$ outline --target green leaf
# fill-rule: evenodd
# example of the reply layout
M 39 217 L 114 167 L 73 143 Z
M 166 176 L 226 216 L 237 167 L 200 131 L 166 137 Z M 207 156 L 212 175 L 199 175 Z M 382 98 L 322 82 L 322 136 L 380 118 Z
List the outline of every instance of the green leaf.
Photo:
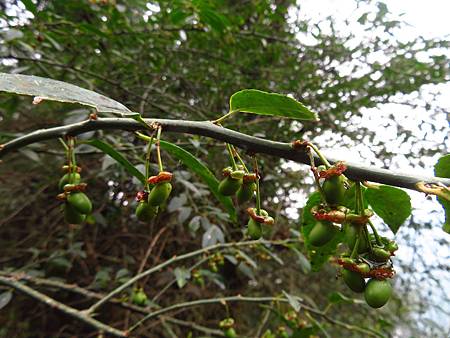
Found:
M 230 197 L 224 196 L 220 194 L 218 189 L 219 183 L 215 176 L 212 173 L 205 164 L 189 152 L 178 146 L 169 142 L 160 140 L 161 148 L 168 152 L 180 160 L 187 167 L 193 172 L 199 176 L 209 188 L 218 201 L 224 206 L 233 222 L 237 222 L 237 215 L 232 201 Z
M 32 0 L 21 0 L 26 9 L 35 15 L 37 14 L 37 8 L 35 4 L 34 4 Z
M 364 195 L 370 205 L 376 214 L 381 217 L 386 224 L 387 224 L 395 235 L 399 228 L 410 215 L 411 213 L 411 204 L 409 195 L 403 190 L 391 186 L 383 185 L 375 187 L 371 187 L 366 190 Z
M 450 178 L 450 154 L 449 154 L 440 158 L 434 167 L 435 175 L 435 176 L 440 177 L 446 178 Z
M 13 294 L 12 291 L 8 290 L 0 294 L 0 310 L 6 306 L 12 299 L 13 298 Z
M 301 307 L 300 301 L 302 300 L 295 296 L 289 294 L 283 290 L 282 291 L 282 292 L 295 312 L 299 312 Z
M 312 246 L 309 242 L 309 234 L 316 223 L 317 222 L 310 212 L 311 208 L 321 203 L 321 198 L 319 192 L 313 192 L 309 197 L 308 201 L 303 209 L 302 216 L 302 220 L 301 231 L 305 242 L 305 246 L 308 252 L 311 264 L 311 270 L 315 272 L 319 271 L 324 264 L 328 261 L 330 257 L 336 253 L 337 246 L 342 240 L 343 234 L 339 231 L 332 240 L 326 244 L 320 247 L 316 247 Z
M 318 120 L 317 114 L 311 111 L 301 103 L 292 98 L 284 95 L 273 93 L 269 93 L 254 89 L 246 89 L 237 92 L 232 95 L 230 99 L 230 112 L 244 112 L 262 115 L 268 115 L 303 120 Z
M 438 200 L 444 209 L 445 213 L 445 221 L 443 225 L 443 229 L 445 232 L 450 234 L 450 202 L 442 198 L 438 197 Z
M 435 176 L 447 178 L 450 178 L 450 153 L 440 158 L 436 164 L 434 168 L 435 172 Z M 443 227 L 444 231 L 450 234 L 450 201 L 445 200 L 444 198 L 438 197 L 437 199 L 444 209 L 445 213 L 445 221 Z
M 300 266 L 301 271 L 305 274 L 308 274 L 310 271 L 311 273 L 311 264 L 307 258 L 306 259 L 305 255 L 295 248 L 292 248 L 293 251 L 297 254 L 298 258 L 298 262 Z
M 131 112 L 127 107 L 112 99 L 92 91 L 64 82 L 41 77 L 18 74 L 14 74 L 0 73 L 0 91 L 17 94 L 34 96 L 44 100 L 63 102 L 76 103 L 88 106 L 95 108 L 99 112 L 109 112 L 122 114 L 126 115 Z
M 179 267 L 175 268 L 174 273 L 178 287 L 181 289 L 182 288 L 187 284 L 187 280 L 190 279 L 191 275 L 190 271 L 188 269 L 181 267 L 182 268 Z
M 121 154 L 117 151 L 110 145 L 104 142 L 97 139 L 85 141 L 83 143 L 87 144 L 96 148 L 102 151 L 111 157 L 115 160 L 131 175 L 137 178 L 142 184 L 146 184 L 146 179 L 144 175 L 132 164 Z

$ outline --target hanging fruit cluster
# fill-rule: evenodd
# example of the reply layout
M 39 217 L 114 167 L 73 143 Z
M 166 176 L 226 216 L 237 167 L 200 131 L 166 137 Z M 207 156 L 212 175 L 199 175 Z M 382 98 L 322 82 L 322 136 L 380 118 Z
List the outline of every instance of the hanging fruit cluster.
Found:
M 238 152 L 231 144 L 226 144 L 231 164 L 232 165 L 222 170 L 223 179 L 221 181 L 218 188 L 220 193 L 225 196 L 236 196 L 237 204 L 241 205 L 249 201 L 254 197 L 256 191 L 256 208 L 246 208 L 249 215 L 249 220 L 246 229 L 246 235 L 252 239 L 269 238 L 272 232 L 272 227 L 274 223 L 274 219 L 270 216 L 266 210 L 261 209 L 261 201 L 259 185 L 260 179 L 256 158 L 254 161 L 254 172 L 250 173 Z M 235 157 L 241 162 L 238 166 L 236 163 Z
M 348 287 L 353 291 L 359 293 L 364 293 L 365 299 L 368 305 L 374 308 L 379 308 L 387 303 L 392 293 L 392 287 L 387 279 L 392 278 L 395 273 L 391 259 L 398 247 L 394 241 L 379 235 L 370 220 L 373 211 L 364 207 L 364 201 L 360 182 L 351 182 L 342 174 L 346 169 L 344 162 L 339 162 L 332 166 L 328 165 L 315 168 L 313 161 L 311 166 L 322 201 L 321 203 L 312 207 L 309 211 L 316 221 L 308 236 L 309 244 L 318 248 L 326 245 L 332 241 L 338 234 L 342 234 L 340 242 L 344 244 L 348 249 L 344 254 L 335 260 L 341 267 L 340 275 Z M 354 190 L 354 209 L 349 209 L 343 205 L 350 188 Z M 370 227 L 372 233 L 368 232 Z
M 171 183 L 173 174 L 163 170 L 163 166 L 161 157 L 160 148 L 161 127 L 157 127 L 157 131 L 156 148 L 159 172 L 157 175 L 149 177 L 150 161 L 150 156 L 154 140 L 153 135 L 148 139 L 147 153 L 145 166 L 146 170 L 146 180 L 144 190 L 137 192 L 136 197 L 138 204 L 135 213 L 137 219 L 143 222 L 150 222 L 157 214 L 161 206 L 165 204 L 172 190 L 172 185 Z
M 233 318 L 226 318 L 220 322 L 219 325 L 220 328 L 223 332 L 225 337 L 228 338 L 234 338 L 238 337 L 236 332 L 234 328 L 235 322 Z
M 74 150 L 74 138 L 69 138 L 68 144 L 61 140 L 66 150 L 68 160 L 68 164 L 63 166 L 62 169 L 66 172 L 60 180 L 59 179 L 58 187 L 61 192 L 57 197 L 59 200 L 64 201 L 64 205 L 63 205 L 65 221 L 70 224 L 80 224 L 84 222 L 86 218 L 92 211 L 92 204 L 88 196 L 84 192 L 88 184 L 81 182 L 81 168 L 76 165 L 76 162 Z

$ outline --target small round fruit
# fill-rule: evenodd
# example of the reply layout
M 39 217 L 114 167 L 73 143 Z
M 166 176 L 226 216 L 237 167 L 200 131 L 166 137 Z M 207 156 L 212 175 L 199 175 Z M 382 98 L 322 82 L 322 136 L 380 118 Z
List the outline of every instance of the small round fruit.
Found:
M 143 222 L 148 222 L 150 221 L 156 216 L 157 212 L 157 207 L 150 205 L 146 202 L 144 201 L 140 201 L 136 209 L 135 214 L 138 219 L 139 220 Z
M 351 290 L 355 292 L 360 293 L 364 292 L 366 284 L 364 279 L 359 273 L 345 269 L 343 269 L 342 272 L 342 276 L 345 283 Z
M 385 249 L 392 253 L 396 251 L 397 249 L 398 251 L 398 244 L 394 241 L 389 241 L 385 247 Z
M 72 205 L 75 210 L 82 214 L 87 214 L 91 213 L 92 209 L 92 204 L 90 200 L 87 195 L 82 192 L 71 192 L 67 197 L 67 202 Z
M 373 248 L 372 251 L 372 253 L 370 257 L 375 261 L 378 262 L 385 262 L 390 258 L 391 254 L 390 252 L 384 249 L 380 248 Z
M 392 293 L 392 285 L 386 280 L 382 280 L 372 279 L 367 283 L 366 288 L 364 293 L 365 299 L 368 305 L 374 308 L 379 308 L 385 305 L 388 301 Z
M 322 246 L 329 242 L 335 235 L 336 234 L 336 230 L 334 226 L 331 222 L 325 221 L 318 221 L 314 226 L 309 234 L 309 242 L 314 246 Z
M 247 234 L 250 238 L 255 240 L 260 238 L 262 237 L 262 233 L 261 224 L 255 221 L 254 219 L 250 218 L 250 219 L 247 225 Z
M 221 194 L 225 196 L 231 196 L 233 195 L 238 191 L 242 184 L 242 179 L 234 179 L 230 176 L 226 176 L 220 183 L 218 189 Z
M 266 239 L 269 239 L 271 237 L 273 230 L 273 226 L 268 224 L 262 223 L 260 224 L 261 228 L 261 236 Z
M 146 294 L 145 293 L 142 289 L 137 289 L 139 290 L 134 291 L 132 297 L 131 302 L 139 306 L 145 306 L 146 304 L 148 299 Z
M 358 225 L 350 223 L 344 223 L 343 227 L 345 242 L 348 246 L 350 250 L 350 252 L 354 248 L 358 234 L 360 225 Z M 366 236 L 361 236 L 360 239 L 358 247 L 358 253 L 364 253 L 368 251 L 369 247 L 368 242 L 365 237 Z M 361 233 L 362 235 L 362 230 Z
M 370 266 L 366 263 L 361 263 L 357 264 L 357 267 L 360 272 L 365 274 L 370 272 Z
M 71 204 L 67 203 L 65 203 L 64 208 L 64 217 L 66 222 L 70 224 L 82 224 L 86 217 L 85 215 L 78 212 Z
M 81 180 L 81 177 L 79 173 L 67 173 L 59 180 L 58 187 L 60 191 L 63 191 L 64 186 L 67 184 L 79 184 Z
M 242 204 L 248 201 L 254 196 L 254 192 L 256 191 L 256 183 L 252 182 L 248 183 L 243 183 L 237 192 L 237 200 L 239 204 Z
M 225 337 L 230 338 L 235 338 L 237 337 L 236 330 L 235 332 L 234 328 L 230 327 L 230 328 L 225 329 L 224 333 Z
M 172 189 L 172 186 L 170 182 L 161 182 L 154 186 L 151 191 L 148 198 L 148 203 L 153 206 L 159 206 L 163 204 L 166 201 L 170 194 Z
M 322 186 L 323 192 L 324 192 L 327 203 L 331 205 L 341 205 L 344 198 L 344 195 L 346 190 L 344 184 L 344 177 L 341 175 L 337 176 L 333 176 L 325 180 Z

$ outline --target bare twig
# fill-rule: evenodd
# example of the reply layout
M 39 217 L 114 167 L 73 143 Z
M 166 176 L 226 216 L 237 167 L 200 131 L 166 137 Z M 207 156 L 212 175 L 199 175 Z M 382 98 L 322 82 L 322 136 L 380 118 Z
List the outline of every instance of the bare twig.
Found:
M 128 332 L 118 330 L 99 321 L 78 310 L 68 306 L 53 299 L 19 282 L 13 278 L 11 278 L 0 276 L 0 283 L 11 287 L 26 294 L 39 301 L 44 303 L 53 308 L 60 310 L 68 315 L 86 323 L 94 327 L 100 331 L 107 333 L 116 337 L 128 337 Z
M 119 287 L 110 292 L 110 293 L 89 308 L 85 311 L 87 314 L 91 314 L 95 312 L 95 310 L 108 301 L 113 297 L 126 289 L 135 283 L 139 280 L 155 272 L 159 271 L 165 267 L 179 261 L 187 259 L 202 254 L 206 252 L 213 251 L 219 249 L 231 247 L 235 247 L 250 246 L 256 244 L 262 244 L 285 245 L 296 240 L 289 239 L 287 240 L 270 241 L 266 240 L 257 240 L 240 242 L 222 243 L 217 244 L 193 251 L 179 256 L 175 256 L 168 260 L 160 264 L 137 275 L 130 279 Z

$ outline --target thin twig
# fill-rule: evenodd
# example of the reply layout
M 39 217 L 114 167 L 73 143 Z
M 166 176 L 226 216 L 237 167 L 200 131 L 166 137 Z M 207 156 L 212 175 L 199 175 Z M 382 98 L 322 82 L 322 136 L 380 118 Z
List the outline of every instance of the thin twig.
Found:
M 272 241 L 262 240 L 246 241 L 242 242 L 220 243 L 200 249 L 178 256 L 174 256 L 170 259 L 158 265 L 139 274 L 130 279 L 119 287 L 112 291 L 101 300 L 94 304 L 88 309 L 87 308 L 86 313 L 91 314 L 95 312 L 95 310 L 105 303 L 110 299 L 116 295 L 123 291 L 144 277 L 149 275 L 162 269 L 167 266 L 179 261 L 193 257 L 202 254 L 206 252 L 213 251 L 219 249 L 231 247 L 236 247 L 249 246 L 260 243 L 263 244 L 284 245 L 295 240 L 290 240 Z
M 74 308 L 70 307 L 51 298 L 46 295 L 39 292 L 19 282 L 13 278 L 11 278 L 0 276 L 0 283 L 11 287 L 24 293 L 53 308 L 60 310 L 68 315 L 86 323 L 96 328 L 101 332 L 105 332 L 117 337 L 128 337 L 128 332 L 118 330 L 103 323 Z

